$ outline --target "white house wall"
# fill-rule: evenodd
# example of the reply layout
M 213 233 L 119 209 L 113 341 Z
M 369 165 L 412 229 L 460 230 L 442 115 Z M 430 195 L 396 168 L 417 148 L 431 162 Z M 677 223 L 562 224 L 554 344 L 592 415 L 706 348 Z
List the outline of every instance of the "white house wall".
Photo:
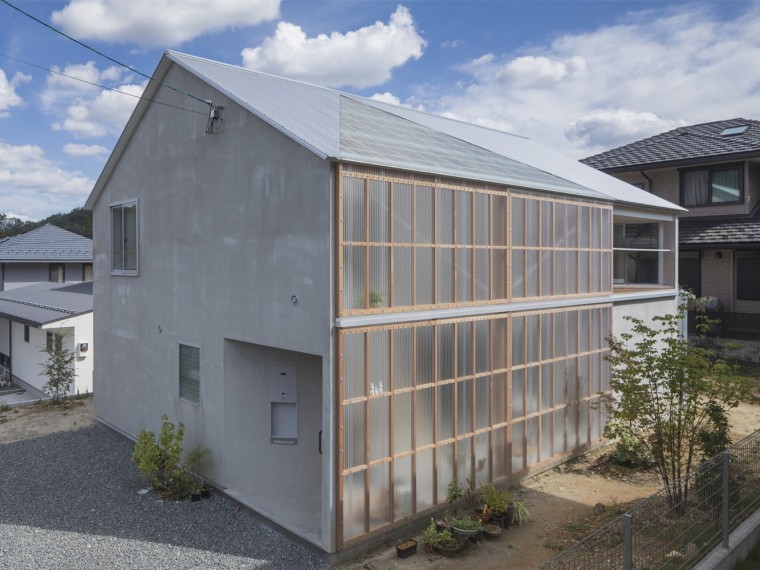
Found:
M 8 319 L 0 318 L 0 353 L 10 355 L 10 328 L 9 326 L 10 322 Z
M 95 370 L 95 416 L 133 437 L 143 428 L 159 431 L 161 414 L 186 425 L 185 449 L 201 444 L 212 450 L 208 475 L 225 487 L 271 452 L 269 444 L 241 458 L 226 456 L 225 414 L 244 415 L 251 412 L 251 401 L 225 394 L 224 346 L 227 339 L 321 357 L 321 403 L 299 399 L 299 407 L 316 406 L 324 433 L 324 454 L 313 457 L 324 476 L 319 546 L 334 550 L 333 521 L 334 458 L 332 454 L 331 409 L 335 400 L 330 381 L 332 354 L 332 218 L 331 166 L 183 70 L 172 66 L 163 81 L 223 107 L 224 125 L 212 135 L 204 134 L 207 119 L 203 105 L 161 88 L 155 96 L 158 100 L 202 112 L 198 115 L 156 105 L 147 108 L 94 207 L 94 335 L 99 344 Z M 110 275 L 110 203 L 128 200 L 138 200 L 139 277 Z M 178 344 L 200 347 L 200 405 L 178 397 Z M 317 448 L 317 432 L 297 444 Z M 302 465 L 285 461 L 281 470 L 297 473 Z
M 630 333 L 633 325 L 624 317 L 631 316 L 640 319 L 645 323 L 651 326 L 655 324 L 652 320 L 654 316 L 662 316 L 668 314 L 676 314 L 678 307 L 677 298 L 675 297 L 656 299 L 646 299 L 634 301 L 616 302 L 613 306 L 612 318 L 613 334 L 617 337 L 624 333 Z
M 87 314 L 82 315 L 47 325 L 43 327 L 45 332 L 66 332 L 68 335 L 65 340 L 67 348 L 75 355 L 74 364 L 76 376 L 74 383 L 69 391 L 69 395 L 93 393 L 93 363 L 94 359 L 93 326 L 93 317 L 91 312 Z M 78 347 L 80 343 L 88 343 L 88 352 L 79 354 Z M 43 361 L 45 356 L 43 353 Z

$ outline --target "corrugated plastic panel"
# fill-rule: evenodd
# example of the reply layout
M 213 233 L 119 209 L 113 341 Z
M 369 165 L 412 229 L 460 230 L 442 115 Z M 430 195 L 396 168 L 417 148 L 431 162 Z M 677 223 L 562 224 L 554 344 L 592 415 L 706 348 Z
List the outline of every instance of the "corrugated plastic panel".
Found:
M 507 157 L 441 131 L 437 127 L 410 121 L 397 115 L 395 111 L 387 112 L 372 107 L 370 101 L 342 95 L 340 114 L 340 153 L 338 158 L 349 161 L 406 170 L 483 181 L 532 189 L 547 190 L 561 193 L 602 199 L 606 196 Z
M 371 100 L 362 100 L 363 103 L 467 142 L 520 163 L 554 175 L 604 195 L 616 201 L 677 211 L 684 211 L 680 207 L 645 191 L 639 189 L 541 145 L 527 138 L 463 122 Z

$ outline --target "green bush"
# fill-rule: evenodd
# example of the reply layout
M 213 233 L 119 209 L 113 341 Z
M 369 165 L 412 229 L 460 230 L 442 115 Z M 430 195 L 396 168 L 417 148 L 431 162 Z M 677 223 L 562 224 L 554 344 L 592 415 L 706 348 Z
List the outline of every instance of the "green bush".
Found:
M 609 439 L 617 439 L 616 447 L 610 458 L 612 462 L 618 465 L 635 468 L 642 468 L 646 469 L 651 468 L 654 464 L 654 457 L 650 448 L 644 439 L 637 436 L 629 426 L 622 422 L 617 420 L 611 420 L 606 425 L 604 431 L 605 437 Z
M 162 497 L 177 500 L 184 499 L 189 495 L 192 484 L 184 468 L 179 464 L 182 453 L 181 445 L 184 435 L 184 425 L 180 422 L 178 426 L 168 421 L 167 415 L 163 415 L 161 431 L 157 441 L 154 433 L 144 429 L 139 432 L 132 456 L 132 461 L 136 464 L 141 474 L 150 481 L 153 487 Z

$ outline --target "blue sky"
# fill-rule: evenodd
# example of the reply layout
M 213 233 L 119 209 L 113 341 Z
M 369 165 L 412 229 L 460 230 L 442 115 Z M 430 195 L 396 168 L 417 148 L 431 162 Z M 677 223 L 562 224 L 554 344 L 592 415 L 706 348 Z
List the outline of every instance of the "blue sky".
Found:
M 136 70 L 151 74 L 167 48 L 388 101 L 524 135 L 577 159 L 681 125 L 738 117 L 760 119 L 760 2 L 712 2 L 527 0 L 521 1 L 445 1 L 133 0 L 87 0 L 51 1 L 9 0 L 25 11 Z M 137 100 L 33 67 L 10 58 L 14 58 L 138 96 L 146 79 L 66 39 L 0 3 L 0 212 L 34 220 L 83 205 Z

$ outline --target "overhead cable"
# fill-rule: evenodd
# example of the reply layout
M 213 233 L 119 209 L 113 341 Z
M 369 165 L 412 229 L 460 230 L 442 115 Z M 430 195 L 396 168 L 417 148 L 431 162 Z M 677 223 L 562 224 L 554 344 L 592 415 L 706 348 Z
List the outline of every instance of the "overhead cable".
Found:
M 4 4 L 27 17 L 58 34 L 114 63 L 163 86 L 176 92 L 191 98 L 209 106 L 210 110 L 214 108 L 213 102 L 209 100 L 205 100 L 179 89 L 152 77 L 132 67 L 117 60 L 94 48 L 70 36 L 18 7 L 6 0 L 0 0 Z

